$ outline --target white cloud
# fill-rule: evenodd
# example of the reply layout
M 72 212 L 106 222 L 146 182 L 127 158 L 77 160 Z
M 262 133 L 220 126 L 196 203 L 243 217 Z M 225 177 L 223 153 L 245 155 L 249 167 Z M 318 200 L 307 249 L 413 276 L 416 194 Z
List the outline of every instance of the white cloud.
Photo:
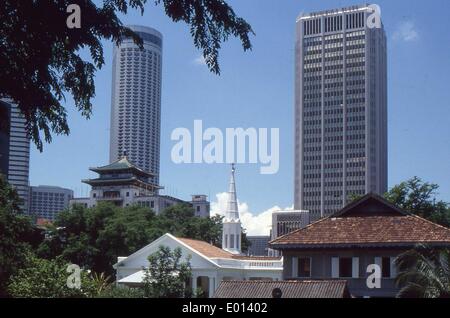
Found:
M 283 210 L 293 210 L 293 207 L 282 209 L 278 206 L 274 206 L 258 214 L 251 212 L 247 203 L 238 202 L 238 207 L 243 228 L 246 230 L 247 234 L 252 236 L 263 235 L 269 235 L 271 227 L 272 217 L 272 213 L 276 211 Z M 226 210 L 227 204 L 228 194 L 226 192 L 222 193 L 216 194 L 216 201 L 211 202 L 211 215 L 218 214 L 224 216 Z
M 193 64 L 198 65 L 206 65 L 206 61 L 204 57 L 202 56 L 203 55 L 199 56 L 193 60 Z
M 407 42 L 416 41 L 419 37 L 419 35 L 416 29 L 416 27 L 414 23 L 410 21 L 406 21 L 401 23 L 400 23 L 397 28 L 393 35 L 393 39 L 395 40 L 399 40 Z

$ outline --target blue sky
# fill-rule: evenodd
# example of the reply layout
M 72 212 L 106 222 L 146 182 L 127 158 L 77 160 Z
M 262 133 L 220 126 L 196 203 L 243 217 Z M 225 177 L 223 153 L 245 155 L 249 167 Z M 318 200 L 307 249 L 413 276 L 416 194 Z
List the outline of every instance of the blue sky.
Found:
M 230 168 L 224 164 L 208 165 L 204 164 L 176 165 L 171 161 L 170 153 L 175 142 L 170 140 L 170 133 L 177 127 L 193 128 L 194 119 L 202 119 L 204 127 L 231 128 L 235 127 L 280 128 L 280 169 L 276 175 L 260 175 L 258 165 L 239 165 L 236 176 L 238 197 L 250 214 L 256 215 L 274 206 L 289 207 L 293 201 L 293 165 L 294 55 L 295 21 L 299 13 L 347 6 L 362 3 L 358 1 L 277 0 L 234 0 L 229 2 L 235 11 L 251 24 L 256 34 L 252 39 L 253 51 L 244 53 L 238 41 L 233 39 L 224 44 L 220 54 L 221 76 L 212 75 L 198 60 L 200 52 L 194 48 L 186 24 L 176 24 L 166 17 L 162 8 L 148 4 L 144 16 L 132 11 L 121 20 L 126 24 L 141 24 L 156 28 L 164 34 L 161 154 L 161 184 L 166 187 L 165 193 L 187 199 L 191 193 L 206 193 L 215 202 L 216 194 L 226 192 Z M 448 80 L 450 72 L 450 1 L 444 0 L 416 1 L 377 1 L 382 10 L 382 17 L 388 37 L 389 183 L 392 186 L 415 175 L 440 185 L 440 198 L 450 201 L 450 84 Z M 75 190 L 76 195 L 87 195 L 88 187 L 79 180 L 93 176 L 87 167 L 106 164 L 109 159 L 109 129 L 111 86 L 112 43 L 104 42 L 106 64 L 97 74 L 93 116 L 88 122 L 77 113 L 71 100 L 67 100 L 71 132 L 70 136 L 59 136 L 40 153 L 32 146 L 30 179 L 31 185 L 43 184 L 64 186 Z

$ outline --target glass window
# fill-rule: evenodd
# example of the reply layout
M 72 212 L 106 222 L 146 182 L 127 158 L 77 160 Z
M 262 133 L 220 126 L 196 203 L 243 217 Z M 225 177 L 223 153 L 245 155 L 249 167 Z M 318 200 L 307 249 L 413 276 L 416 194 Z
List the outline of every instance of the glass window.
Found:
M 382 277 L 385 278 L 390 278 L 391 276 L 391 264 L 390 257 L 383 257 L 382 260 Z
M 348 257 L 350 258 L 339 258 L 339 277 L 344 278 L 348 278 L 352 277 L 352 258 Z
M 298 276 L 301 277 L 311 277 L 311 259 L 309 258 L 299 258 L 298 261 Z

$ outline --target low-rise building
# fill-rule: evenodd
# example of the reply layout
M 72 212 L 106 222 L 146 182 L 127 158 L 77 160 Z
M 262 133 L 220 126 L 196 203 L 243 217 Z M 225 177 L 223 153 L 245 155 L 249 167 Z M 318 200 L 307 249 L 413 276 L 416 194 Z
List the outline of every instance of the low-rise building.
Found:
M 399 209 L 378 195 L 369 194 L 350 204 L 335 214 L 311 224 L 305 228 L 292 232 L 269 243 L 270 247 L 282 252 L 284 262 L 283 267 L 283 280 L 347 280 L 350 293 L 356 297 L 395 297 L 399 290 L 395 283 L 397 269 L 394 261 L 398 255 L 421 243 L 434 248 L 450 248 L 450 229 L 431 222 L 415 215 L 410 214 Z M 378 267 L 380 283 L 382 288 L 372 288 L 367 283 L 367 278 L 375 272 L 369 270 L 374 267 Z
M 143 282 L 145 271 L 149 264 L 147 257 L 158 251 L 159 246 L 169 247 L 173 250 L 180 247 L 183 259 L 190 258 L 192 277 L 189 284 L 193 291 L 202 290 L 206 296 L 212 297 L 221 281 L 234 280 L 280 280 L 282 276 L 283 265 L 281 258 L 258 257 L 252 257 L 237 255 L 212 245 L 207 242 L 183 238 L 177 238 L 170 234 L 166 234 L 138 251 L 127 257 L 119 257 L 117 262 L 114 266 L 116 273 L 117 284 L 120 286 L 137 287 L 143 286 Z

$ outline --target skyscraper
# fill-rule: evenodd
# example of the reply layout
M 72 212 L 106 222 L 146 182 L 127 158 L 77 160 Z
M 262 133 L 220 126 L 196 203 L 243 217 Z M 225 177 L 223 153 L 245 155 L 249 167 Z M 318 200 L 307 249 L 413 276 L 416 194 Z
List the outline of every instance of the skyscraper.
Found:
M 236 194 L 235 177 L 235 167 L 233 163 L 232 167 L 230 181 L 229 186 L 227 208 L 226 207 L 225 217 L 223 220 L 223 227 L 222 248 L 225 250 L 234 254 L 241 254 L 241 244 L 242 228 L 240 219 L 239 214 Z
M 26 128 L 26 122 L 19 109 L 12 101 L 5 99 L 0 100 L 0 106 L 2 113 L 9 117 L 4 121 L 7 125 L 0 134 L 1 143 L 0 152 L 0 172 L 7 176 L 8 181 L 17 191 L 23 202 L 21 206 L 23 212 L 28 214 L 29 194 L 29 172 L 30 150 L 30 142 Z
M 112 163 L 122 158 L 124 154 L 141 169 L 153 174 L 151 182 L 155 184 L 159 184 L 161 99 L 162 51 L 162 34 L 152 28 L 140 26 L 128 26 L 139 35 L 143 41 L 144 49 L 142 50 L 129 38 L 124 39 L 120 45 L 114 48 L 113 61 L 111 120 L 110 143 L 110 162 Z
M 370 21 L 379 17 L 373 6 L 363 5 L 327 11 L 301 15 L 297 20 L 296 53 L 295 114 L 295 209 L 307 210 L 311 211 L 311 221 L 330 215 L 344 206 L 352 195 L 362 195 L 369 192 L 382 194 L 387 188 L 387 86 L 386 37 L 382 23 L 374 24 Z

